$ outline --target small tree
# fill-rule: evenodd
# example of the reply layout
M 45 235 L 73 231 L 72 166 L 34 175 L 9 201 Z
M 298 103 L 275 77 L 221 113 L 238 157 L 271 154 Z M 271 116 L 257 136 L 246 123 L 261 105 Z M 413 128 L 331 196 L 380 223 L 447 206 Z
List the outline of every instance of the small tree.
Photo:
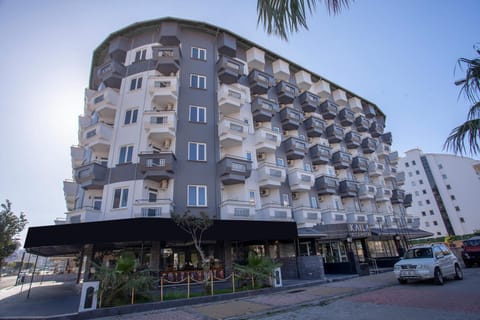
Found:
M 11 210 L 11 202 L 7 199 L 5 204 L 1 204 L 2 209 L 0 213 L 0 277 L 1 279 L 2 267 L 5 259 L 12 254 L 13 254 L 20 244 L 14 237 L 20 233 L 25 227 L 27 223 L 27 220 L 24 213 L 22 211 L 18 217 Z
M 194 246 L 201 259 L 202 268 L 204 272 L 208 272 L 210 268 L 210 260 L 205 254 L 203 250 L 202 245 L 203 235 L 206 230 L 212 226 L 213 222 L 205 212 L 200 212 L 199 216 L 195 216 L 191 214 L 189 210 L 188 210 L 182 214 L 178 214 L 172 213 L 172 219 L 179 227 L 190 235 L 193 241 Z M 205 290 L 207 290 L 208 284 L 208 278 L 204 276 L 204 284 Z
M 265 282 L 271 278 L 275 269 L 276 268 L 282 266 L 274 261 L 269 257 L 259 255 L 252 251 L 250 251 L 248 255 L 248 260 L 247 265 L 234 264 L 234 268 L 236 272 L 239 272 L 244 279 L 243 283 L 251 282 L 252 289 L 261 287 L 265 285 Z

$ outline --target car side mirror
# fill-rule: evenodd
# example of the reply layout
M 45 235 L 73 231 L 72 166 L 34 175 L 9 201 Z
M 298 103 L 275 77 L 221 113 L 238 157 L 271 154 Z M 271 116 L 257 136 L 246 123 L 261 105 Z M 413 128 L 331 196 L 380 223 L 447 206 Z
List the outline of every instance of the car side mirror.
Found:
M 445 256 L 441 253 L 437 255 L 436 258 L 439 259 L 443 258 Z

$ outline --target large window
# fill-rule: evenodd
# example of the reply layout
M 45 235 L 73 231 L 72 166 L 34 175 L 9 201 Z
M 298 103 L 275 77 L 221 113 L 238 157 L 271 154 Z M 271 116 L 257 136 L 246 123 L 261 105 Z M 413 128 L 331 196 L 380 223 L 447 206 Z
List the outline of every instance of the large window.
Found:
M 131 79 L 130 86 L 130 91 L 137 90 L 135 89 L 140 89 L 142 86 L 142 82 L 143 78 L 141 77 L 137 77 L 139 78 L 135 78 Z
M 125 114 L 124 124 L 133 124 L 137 122 L 138 113 L 138 109 L 129 109 L 131 110 L 127 110 Z
M 205 61 L 206 59 L 206 49 L 197 47 L 191 47 L 191 57 L 192 59 L 203 60 Z
M 206 108 L 204 107 L 190 105 L 189 108 L 189 121 L 192 122 L 202 123 L 206 123 Z
M 119 164 L 132 162 L 133 148 L 133 146 L 131 145 L 129 146 L 122 146 L 120 149 Z
M 187 190 L 187 206 L 203 207 L 207 206 L 207 187 L 204 185 L 188 185 Z
M 188 160 L 197 161 L 206 161 L 206 144 L 204 143 L 190 142 L 188 144 Z
M 190 77 L 190 86 L 191 88 L 206 89 L 206 76 L 199 75 L 195 74 L 191 74 Z
M 118 188 L 114 190 L 114 194 L 113 207 L 114 209 L 119 208 L 123 208 L 127 207 L 128 195 L 128 188 Z
M 135 56 L 135 62 L 138 61 L 147 59 L 146 58 L 146 49 L 141 49 L 143 50 L 136 51 Z

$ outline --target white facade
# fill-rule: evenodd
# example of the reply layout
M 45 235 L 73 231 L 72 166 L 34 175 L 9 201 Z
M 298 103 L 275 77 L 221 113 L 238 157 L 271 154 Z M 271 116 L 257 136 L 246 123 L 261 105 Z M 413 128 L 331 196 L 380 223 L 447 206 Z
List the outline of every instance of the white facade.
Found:
M 413 149 L 406 152 L 406 156 L 399 160 L 399 171 L 405 171 L 405 183 L 404 188 L 406 192 L 412 194 L 412 206 L 406 210 L 408 214 L 420 217 L 421 224 L 419 228 L 433 233 L 435 237 L 468 234 L 480 229 L 480 162 L 473 159 L 444 154 L 425 154 L 419 149 Z

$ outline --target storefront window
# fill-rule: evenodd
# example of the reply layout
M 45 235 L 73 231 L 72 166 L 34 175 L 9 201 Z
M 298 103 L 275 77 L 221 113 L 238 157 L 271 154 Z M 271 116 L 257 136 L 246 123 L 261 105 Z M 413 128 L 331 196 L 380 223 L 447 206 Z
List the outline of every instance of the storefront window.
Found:
M 341 241 L 331 241 L 333 242 L 322 243 L 318 243 L 319 250 L 323 258 L 324 263 L 333 263 L 348 262 L 347 252 L 344 243 Z
M 371 257 L 375 258 L 390 257 L 398 256 L 398 253 L 394 240 L 369 240 L 371 241 L 367 241 L 369 252 L 371 256 Z

